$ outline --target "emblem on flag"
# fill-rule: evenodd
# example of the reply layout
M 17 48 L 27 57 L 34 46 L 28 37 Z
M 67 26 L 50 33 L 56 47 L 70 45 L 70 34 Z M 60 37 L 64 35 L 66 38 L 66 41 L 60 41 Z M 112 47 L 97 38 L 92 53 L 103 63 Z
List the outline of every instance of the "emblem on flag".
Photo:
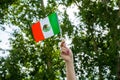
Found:
M 50 25 L 49 27 L 46 23 L 43 27 L 43 31 L 46 32 L 50 31 Z

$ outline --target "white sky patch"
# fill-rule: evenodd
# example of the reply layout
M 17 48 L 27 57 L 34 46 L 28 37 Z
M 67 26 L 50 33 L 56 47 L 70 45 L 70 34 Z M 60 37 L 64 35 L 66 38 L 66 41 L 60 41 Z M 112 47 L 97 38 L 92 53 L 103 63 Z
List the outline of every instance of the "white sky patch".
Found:
M 0 40 L 3 42 L 0 42 L 0 48 L 4 50 L 1 50 L 0 51 L 0 56 L 6 57 L 9 53 L 8 51 L 3 51 L 9 49 L 10 49 L 9 39 L 8 41 L 9 37 L 10 39 L 10 34 L 8 32 L 9 30 L 7 26 L 7 30 L 3 31 L 0 30 Z M 6 32 L 5 33 L 5 31 L 6 31 Z
M 0 41 L 1 39 L 0 45 L 0 49 L 4 49 L 2 50 L 0 50 L 0 57 L 7 57 L 9 53 L 9 51 L 7 51 L 11 49 L 11 48 L 9 40 L 10 37 L 11 39 L 12 35 L 11 35 L 14 31 L 15 30 L 19 28 L 10 24 L 9 25 L 5 24 L 1 26 L 5 27 L 5 31 L 0 30 Z
M 61 5 L 59 5 L 58 8 L 59 11 L 64 12 L 66 8 L 65 6 Z
M 117 29 L 120 29 L 120 25 L 119 26 L 118 24 Z
M 69 14 L 69 20 L 71 21 L 72 25 L 78 26 L 80 24 L 79 20 L 80 21 L 79 17 L 76 17 L 77 14 L 78 16 L 79 9 L 78 11 L 78 7 L 74 4 L 73 3 L 70 7 L 66 7 L 62 5 L 59 5 L 58 7 L 58 11 L 60 11 L 58 14 L 59 22 L 61 22 L 62 18 L 64 18 L 63 12 L 64 13 L 66 9 L 68 16 Z M 72 41 L 70 38 L 69 39 L 67 35 L 65 35 L 65 40 L 68 47 L 71 47 L 71 45 L 70 45 Z M 76 12 L 76 15 L 75 14 Z M 62 23 L 60 23 L 60 24 L 61 24 Z
M 80 22 L 79 21 L 79 17 L 76 17 L 77 13 L 79 12 L 78 7 L 74 4 L 73 4 L 68 8 L 67 9 L 67 13 L 69 16 L 69 18 L 73 25 L 77 26 L 77 24 L 78 26 Z M 75 14 L 76 14 L 76 15 L 75 16 Z
M 43 0 L 44 2 L 44 6 L 46 7 L 48 2 L 46 1 L 48 0 Z
M 72 22 L 72 24 L 76 26 L 79 25 L 80 22 L 79 22 L 80 20 L 79 17 L 76 17 L 76 15 L 78 15 L 78 12 L 79 12 L 78 7 L 75 4 L 72 4 L 70 7 L 65 7 L 65 6 L 61 5 L 58 6 L 58 9 L 61 13 L 58 14 L 58 16 L 60 20 L 62 18 L 62 14 L 61 13 L 64 13 L 65 10 L 66 10 L 68 15 L 69 15 L 69 20 Z M 75 15 L 75 14 L 77 14 Z

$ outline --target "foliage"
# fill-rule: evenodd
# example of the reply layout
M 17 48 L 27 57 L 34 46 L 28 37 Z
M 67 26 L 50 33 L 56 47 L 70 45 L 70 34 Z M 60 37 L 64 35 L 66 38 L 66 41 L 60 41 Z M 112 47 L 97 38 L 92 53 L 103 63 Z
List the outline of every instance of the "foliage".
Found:
M 77 56 L 75 56 L 75 57 L 79 56 L 78 60 L 74 60 L 77 61 L 76 65 L 77 67 L 78 63 L 80 64 L 76 69 L 76 71 L 82 71 L 81 72 L 77 74 L 81 76 L 79 79 L 82 77 L 83 78 L 87 77 L 90 79 L 97 79 L 102 80 L 106 78 L 111 79 L 116 79 L 117 64 L 119 64 L 118 60 L 119 52 L 120 48 L 119 47 L 120 44 L 118 43 L 120 40 L 120 36 L 119 38 L 120 32 L 119 34 L 120 29 L 118 27 L 120 24 L 120 20 L 119 9 L 115 9 L 113 8 L 118 7 L 118 1 L 114 1 L 102 2 L 97 1 L 84 0 L 82 3 L 81 7 L 79 7 L 80 9 L 80 13 L 79 13 L 82 17 L 81 21 L 83 21 L 85 25 L 83 26 L 82 26 L 85 31 L 86 29 L 86 33 L 81 34 L 82 31 L 79 31 L 82 29 L 75 31 L 77 32 L 74 36 L 73 42 L 72 42 L 74 45 L 72 49 Z M 78 48 L 77 50 L 75 49 Z
M 64 62 L 60 59 L 60 51 L 58 45 L 60 41 L 60 35 L 55 36 L 45 40 L 39 43 L 35 43 L 33 39 L 30 26 L 31 27 L 32 23 L 33 23 L 53 12 L 58 11 L 58 13 L 62 15 L 61 21 L 60 25 L 62 29 L 62 35 L 67 37 L 72 40 L 71 47 L 72 50 L 74 54 L 74 58 L 76 74 L 79 80 L 89 79 L 90 80 L 99 79 L 97 80 L 102 80 L 107 79 L 114 80 L 118 79 L 116 74 L 118 70 L 116 65 L 119 65 L 118 58 L 119 60 L 120 40 L 120 27 L 119 29 L 120 23 L 120 4 L 119 0 L 100 0 L 102 1 L 96 0 L 59 0 L 61 1 L 48 0 L 47 6 L 44 5 L 43 0 L 34 0 L 36 1 L 30 0 L 27 1 L 23 0 L 17 0 L 15 3 L 14 0 L 10 2 L 12 3 L 7 3 L 5 4 L 10 4 L 9 8 L 3 9 L 5 10 L 8 9 L 8 11 L 4 17 L 5 22 L 9 22 L 11 24 L 20 27 L 13 34 L 14 38 L 11 38 L 10 41 L 12 48 L 10 51 L 10 55 L 5 59 L 4 58 L 0 58 L 0 75 L 0 80 L 55 80 L 59 80 L 63 79 L 64 80 L 65 78 Z M 67 14 L 67 8 L 71 6 L 72 5 L 74 5 L 78 7 L 79 12 L 75 13 L 75 17 L 79 17 L 79 25 L 74 25 L 69 18 L 69 14 Z M 59 4 L 60 5 L 65 6 L 64 12 L 60 12 L 58 9 Z M 4 8 L 4 5 L 0 5 L 3 7 Z
M 1 15 L 0 20 L 0 24 L 4 23 L 4 17 L 7 13 L 8 11 L 8 7 L 12 4 L 16 2 L 16 0 L 0 0 L 0 17 Z

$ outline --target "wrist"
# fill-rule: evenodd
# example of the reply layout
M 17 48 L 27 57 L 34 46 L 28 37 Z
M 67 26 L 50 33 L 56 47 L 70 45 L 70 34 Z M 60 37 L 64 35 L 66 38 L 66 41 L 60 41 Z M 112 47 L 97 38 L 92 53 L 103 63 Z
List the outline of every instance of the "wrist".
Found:
M 71 64 L 75 63 L 74 62 L 72 58 L 71 60 L 69 60 L 65 61 L 66 65 Z

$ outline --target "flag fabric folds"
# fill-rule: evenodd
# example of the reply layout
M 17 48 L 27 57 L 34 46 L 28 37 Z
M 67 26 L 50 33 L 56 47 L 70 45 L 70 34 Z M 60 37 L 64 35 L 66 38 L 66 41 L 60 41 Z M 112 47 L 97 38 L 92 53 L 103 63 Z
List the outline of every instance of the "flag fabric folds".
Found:
M 58 18 L 56 13 L 51 13 L 53 14 L 47 15 L 49 16 L 37 22 L 32 25 L 32 31 L 35 41 L 38 42 L 45 39 L 50 37 L 56 34 L 60 33 L 60 29 L 58 21 Z

